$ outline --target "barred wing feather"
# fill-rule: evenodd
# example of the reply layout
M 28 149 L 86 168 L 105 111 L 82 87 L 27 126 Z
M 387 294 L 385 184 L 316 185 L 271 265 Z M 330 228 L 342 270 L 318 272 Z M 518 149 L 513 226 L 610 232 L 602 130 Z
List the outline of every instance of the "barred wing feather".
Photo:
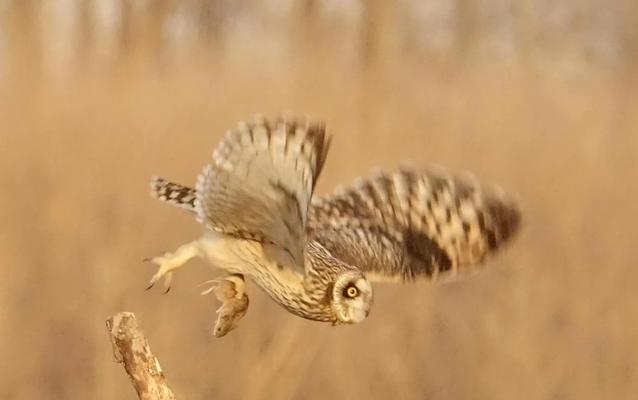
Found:
M 279 119 L 273 123 L 257 117 L 253 122 L 241 123 L 237 129 L 229 131 L 213 155 L 213 162 L 206 166 L 198 178 L 196 188 L 195 210 L 199 220 L 212 230 L 244 239 L 273 244 L 288 252 L 293 258 L 297 267 L 303 271 L 304 260 L 303 253 L 308 210 L 313 191 L 327 154 L 329 145 L 323 124 L 313 123 L 302 123 L 295 120 Z
M 369 179 L 360 181 L 350 188 L 339 190 L 330 196 L 314 198 L 309 216 L 309 240 L 317 240 L 336 257 L 362 269 L 370 279 L 384 281 L 410 281 L 420 278 L 436 279 L 443 276 L 454 277 L 461 271 L 471 269 L 511 239 L 518 229 L 520 222 L 520 215 L 516 204 L 494 190 L 482 190 L 474 180 L 453 178 L 444 173 L 406 168 L 393 173 L 380 173 Z

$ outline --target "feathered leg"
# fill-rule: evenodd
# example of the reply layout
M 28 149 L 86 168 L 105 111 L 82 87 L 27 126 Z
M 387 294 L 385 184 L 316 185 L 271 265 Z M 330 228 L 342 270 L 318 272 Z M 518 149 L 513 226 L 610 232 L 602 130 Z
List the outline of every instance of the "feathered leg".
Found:
M 159 265 L 158 271 L 154 274 L 149 283 L 147 290 L 153 287 L 157 281 L 164 277 L 165 293 L 170 290 L 173 272 L 193 258 L 201 255 L 201 253 L 199 241 L 194 241 L 180 246 L 174 253 L 166 253 L 148 260 L 153 263 Z

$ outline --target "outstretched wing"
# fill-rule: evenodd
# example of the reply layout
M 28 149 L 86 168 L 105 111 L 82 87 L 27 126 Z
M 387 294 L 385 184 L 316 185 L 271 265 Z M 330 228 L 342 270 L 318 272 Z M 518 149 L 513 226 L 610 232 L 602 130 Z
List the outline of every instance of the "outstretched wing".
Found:
M 394 281 L 411 281 L 420 277 L 436 279 L 443 275 L 454 276 L 461 270 L 470 268 L 482 262 L 486 256 L 495 251 L 511 238 L 518 229 L 520 221 L 519 211 L 515 204 L 495 191 L 482 190 L 474 181 L 453 178 L 441 172 L 421 171 L 406 168 L 390 174 L 380 173 L 369 179 L 360 181 L 353 186 L 325 197 L 314 197 L 309 214 L 309 240 L 317 240 L 335 256 L 352 265 L 359 266 L 371 280 Z
M 292 119 L 282 119 L 272 122 L 257 117 L 254 121 L 241 123 L 237 129 L 229 131 L 213 155 L 213 162 L 205 167 L 197 179 L 195 209 L 199 220 L 212 230 L 237 237 L 276 245 L 291 255 L 297 267 L 303 271 L 303 252 L 308 209 L 316 181 L 326 158 L 329 144 L 323 123 L 300 122 Z

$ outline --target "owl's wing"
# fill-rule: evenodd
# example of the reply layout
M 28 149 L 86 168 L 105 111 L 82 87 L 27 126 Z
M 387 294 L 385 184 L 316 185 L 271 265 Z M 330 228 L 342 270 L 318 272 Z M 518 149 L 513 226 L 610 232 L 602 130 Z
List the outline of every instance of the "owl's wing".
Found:
M 423 278 L 434 280 L 445 277 L 455 277 L 461 270 L 468 270 L 482 262 L 486 256 L 498 249 L 518 231 L 521 216 L 516 205 L 495 190 L 483 190 L 471 179 L 456 179 L 442 172 L 420 171 L 408 167 L 393 173 L 380 173 L 366 180 L 361 180 L 351 187 L 339 190 L 327 197 L 314 197 L 309 214 L 309 240 L 317 240 L 336 257 L 361 269 L 370 280 L 403 282 Z
M 237 129 L 229 131 L 213 154 L 213 162 L 205 167 L 198 178 L 196 188 L 195 210 L 199 221 L 212 230 L 244 239 L 273 244 L 290 254 L 298 268 L 303 272 L 303 252 L 308 208 L 315 184 L 326 158 L 329 144 L 323 124 L 303 122 L 290 119 L 282 119 L 272 122 L 257 117 L 253 122 L 241 122 Z

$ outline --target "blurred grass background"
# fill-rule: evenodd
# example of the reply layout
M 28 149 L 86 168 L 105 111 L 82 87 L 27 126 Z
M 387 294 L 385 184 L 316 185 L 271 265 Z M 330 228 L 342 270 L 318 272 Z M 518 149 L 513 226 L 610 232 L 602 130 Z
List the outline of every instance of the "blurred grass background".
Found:
M 638 390 L 638 250 L 636 246 L 638 120 L 638 7 L 634 1 L 514 0 L 397 1 L 277 0 L 240 2 L 227 0 L 146 1 L 138 0 L 2 0 L 0 6 L 0 279 L 0 399 L 135 399 L 135 395 L 121 367 L 114 363 L 104 327 L 106 317 L 119 310 L 135 311 L 178 397 L 184 399 L 512 399 L 634 399 Z M 526 221 L 519 239 L 481 274 L 455 284 L 376 285 L 374 311 L 364 324 L 334 328 L 290 316 L 251 285 L 251 307 L 238 329 L 219 341 L 209 334 L 217 305 L 212 297 L 200 297 L 198 284 L 214 275 L 200 260 L 179 271 L 171 294 L 143 290 L 155 267 L 140 261 L 199 236 L 201 229 L 190 216 L 150 199 L 147 182 L 153 173 L 190 185 L 226 129 L 256 112 L 273 115 L 287 110 L 325 120 L 335 137 L 318 193 L 368 173 L 375 165 L 390 169 L 405 159 L 475 172 L 484 183 L 498 183 L 520 199 Z

